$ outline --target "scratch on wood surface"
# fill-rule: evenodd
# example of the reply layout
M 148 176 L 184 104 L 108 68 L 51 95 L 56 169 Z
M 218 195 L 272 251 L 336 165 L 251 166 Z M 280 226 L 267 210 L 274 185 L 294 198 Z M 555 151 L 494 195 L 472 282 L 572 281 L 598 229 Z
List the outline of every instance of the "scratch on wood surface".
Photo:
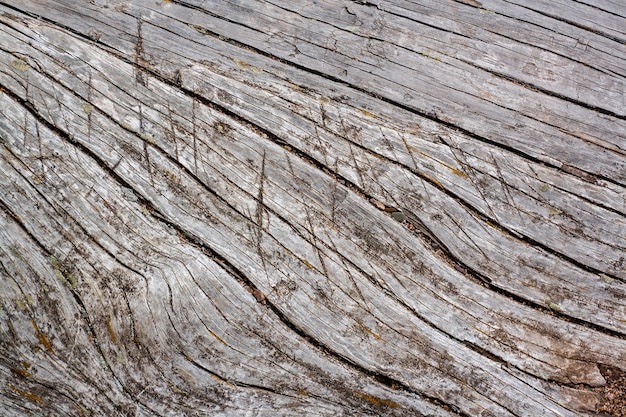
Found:
M 198 132 L 197 131 L 197 121 L 196 117 L 197 105 L 197 99 L 193 96 L 192 103 L 192 125 L 193 151 L 194 173 L 197 177 L 199 171 L 198 170 L 197 142 L 198 138 L 197 137 Z
M 480 1 L 434 2 L 404 2 L 401 14 L 394 2 L 349 5 L 349 12 L 359 16 L 359 30 L 341 30 L 352 23 L 341 5 L 300 0 L 188 6 L 179 1 L 164 7 L 148 0 L 134 0 L 106 9 L 86 2 L 75 8 L 20 0 L 0 8 L 0 41 L 10 49 L 0 52 L 0 136 L 7 153 L 0 160 L 0 203 L 0 241 L 28 246 L 6 264 L 28 295 L 45 286 L 71 295 L 53 312 L 17 292 L 10 307 L 30 313 L 33 321 L 7 321 L 9 335 L 34 327 L 41 348 L 29 353 L 9 339 L 9 349 L 61 381 L 69 380 L 94 400 L 87 412 L 112 416 L 129 404 L 149 414 L 186 415 L 218 402 L 221 410 L 263 409 L 280 416 L 362 414 L 417 415 L 580 415 L 560 388 L 577 380 L 580 396 L 602 380 L 589 364 L 604 363 L 623 368 L 626 318 L 622 265 L 624 164 L 617 151 L 624 136 L 620 98 L 609 90 L 621 87 L 615 26 L 619 15 L 573 2 L 560 19 L 545 29 L 545 9 L 529 10 L 502 1 L 490 19 Z M 109 294 L 114 311 L 132 310 L 130 337 L 143 340 L 116 348 L 118 361 L 108 362 L 82 331 L 62 333 L 57 316 L 69 323 L 102 316 L 101 293 Z M 51 250 L 70 255 L 80 275 L 80 286 L 58 263 L 47 276 L 40 276 L 42 254 Z M 40 383 L 43 374 L 0 362 L 0 372 Z M 109 317 L 103 335 L 121 345 L 125 319 Z M 54 330 L 55 356 L 39 354 L 53 347 L 35 321 Z M 51 359 L 69 362 L 84 378 L 68 377 Z M 571 55 L 572 38 L 594 46 Z M 542 56 L 542 71 L 527 71 L 532 57 Z M 166 396 L 174 387 L 186 396 L 184 404 Z M 61 409 L 67 405 L 54 388 L 44 389 L 53 395 Z M 199 321 L 227 337 L 231 346 L 207 328 L 210 340 Z M 16 57 L 30 66 L 23 72 L 12 63 Z M 87 359 L 84 364 L 72 359 L 74 350 Z M 0 279 L 2 293 L 15 290 Z M 52 73 L 60 61 L 68 72 Z M 129 198 L 129 188 L 146 199 Z M 503 383 L 511 390 L 489 389 Z M 102 401 L 96 392 L 111 393 Z
M 263 220 L 263 216 L 265 208 L 264 203 L 264 193 L 265 175 L 266 154 L 264 149 L 261 159 L 261 168 L 259 173 L 257 199 L 255 218 L 256 223 L 257 227 L 257 242 L 259 253 L 261 255 L 260 248 L 262 240 L 262 230 L 264 229 Z

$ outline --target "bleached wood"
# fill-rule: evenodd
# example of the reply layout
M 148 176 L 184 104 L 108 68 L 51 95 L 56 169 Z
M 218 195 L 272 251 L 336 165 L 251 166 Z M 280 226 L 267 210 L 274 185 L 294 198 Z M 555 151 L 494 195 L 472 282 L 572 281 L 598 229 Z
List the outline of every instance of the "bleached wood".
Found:
M 494 1 L 435 2 L 183 1 L 104 1 L 77 5 L 69 0 L 0 3 L 0 209 L 1 338 L 0 353 L 0 406 L 9 415 L 26 415 L 29 411 L 73 415 L 372 415 L 555 416 L 594 415 L 606 399 L 598 392 L 607 382 L 604 368 L 626 370 L 626 231 L 624 79 L 619 10 L 536 2 L 523 7 Z M 554 41 L 546 43 L 546 19 L 553 24 Z M 508 26 L 525 35 L 508 36 Z

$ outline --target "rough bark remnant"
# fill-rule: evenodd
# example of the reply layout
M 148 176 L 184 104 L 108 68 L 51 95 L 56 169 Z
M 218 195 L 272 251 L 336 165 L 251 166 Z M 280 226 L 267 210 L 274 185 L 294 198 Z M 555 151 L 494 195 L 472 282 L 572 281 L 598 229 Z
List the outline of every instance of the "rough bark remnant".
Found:
M 622 1 L 484 0 L 479 1 L 183 0 L 0 0 L 0 409 L 3 416 L 47 415 L 228 416 L 534 416 L 623 415 L 626 343 L 626 7 Z

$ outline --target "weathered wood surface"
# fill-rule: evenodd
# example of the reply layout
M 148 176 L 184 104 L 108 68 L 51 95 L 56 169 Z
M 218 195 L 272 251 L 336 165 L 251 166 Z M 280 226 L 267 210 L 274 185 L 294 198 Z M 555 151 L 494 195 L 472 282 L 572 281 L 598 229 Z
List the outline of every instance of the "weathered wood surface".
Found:
M 361 1 L 293 0 L 288 1 L 14 0 L 0 3 L 0 328 L 0 408 L 3 415 L 242 415 L 555 416 L 596 415 L 606 409 L 619 416 L 619 389 L 608 396 L 610 385 L 626 367 L 626 7 L 621 1 Z

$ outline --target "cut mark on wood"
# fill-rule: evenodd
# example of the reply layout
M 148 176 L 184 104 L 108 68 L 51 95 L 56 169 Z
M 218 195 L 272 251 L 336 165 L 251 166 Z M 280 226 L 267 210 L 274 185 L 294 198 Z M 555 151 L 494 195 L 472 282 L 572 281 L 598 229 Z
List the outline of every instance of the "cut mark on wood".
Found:
M 465 273 L 463 272 L 465 271 L 460 271 L 463 269 L 462 266 L 460 266 L 457 268 L 456 264 L 455 267 L 459 272 Z M 258 302 L 258 298 L 255 294 L 255 299 L 256 297 Z M 358 194 L 362 196 L 365 194 Z M 336 167 L 335 165 L 335 169 L 336 171 Z M 291 150 L 292 149 L 288 150 L 291 151 Z M 385 209 L 384 207 L 383 210 Z M 161 149 L 160 151 L 162 151 Z M 326 172 L 325 170 L 324 172 Z M 372 204 L 374 204 L 373 202 Z M 197 172 L 197 169 L 196 170 Z M 500 175 L 501 177 L 501 174 Z M 379 208 L 380 210 L 380 207 Z M 392 215 L 393 217 L 393 214 Z M 544 307 L 545 309 L 545 306 Z
M 245 124 L 252 124 L 253 128 L 259 129 L 265 133 L 264 137 L 271 139 L 282 146 L 283 142 L 281 139 L 277 138 L 270 132 L 264 131 L 263 129 L 249 121 L 242 118 L 235 114 L 233 115 L 231 111 L 225 110 L 226 113 L 230 116 L 235 118 Z M 302 158 L 321 168 L 323 172 L 328 173 L 327 169 L 318 161 L 306 154 L 296 149 L 292 149 L 290 150 L 299 155 Z M 365 193 L 357 186 L 344 179 L 342 182 L 348 185 L 351 189 L 356 190 L 358 195 L 365 195 Z M 528 239 L 515 232 L 501 227 L 497 227 L 498 229 L 510 234 L 515 237 L 524 240 Z M 435 180 L 433 183 L 443 189 L 443 188 L 439 182 Z M 604 329 L 598 326 L 597 330 L 604 331 L 611 331 L 608 329 Z M 533 244 L 543 247 L 540 243 L 534 242 Z M 472 211 L 474 214 L 478 214 L 472 207 Z M 220 111 L 224 110 L 217 105 L 214 106 L 221 109 Z M 459 201 L 458 197 L 452 196 L 458 201 Z M 582 323 L 586 323 L 586 322 L 578 320 Z M 484 217 L 479 215 L 480 219 Z M 343 129 L 346 130 L 345 124 Z M 203 100 L 202 96 L 199 100 Z M 428 179 L 432 180 L 433 179 L 427 178 Z M 542 306 L 542 308 L 546 308 Z M 575 321 L 578 319 L 574 319 Z
M 192 102 L 192 126 L 193 130 L 192 134 L 193 138 L 193 148 L 194 170 L 194 175 L 197 176 L 198 174 L 197 148 L 197 123 L 196 114 L 197 102 L 195 97 L 193 97 Z
M 318 162 L 318 164 L 319 164 L 319 163 Z

